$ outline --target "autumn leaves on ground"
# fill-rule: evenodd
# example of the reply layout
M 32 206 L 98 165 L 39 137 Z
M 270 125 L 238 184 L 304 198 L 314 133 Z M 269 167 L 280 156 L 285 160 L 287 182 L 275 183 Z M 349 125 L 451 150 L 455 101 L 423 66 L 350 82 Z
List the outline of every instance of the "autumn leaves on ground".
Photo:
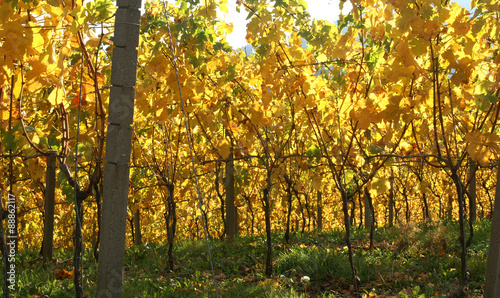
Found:
M 124 286 L 130 296 L 212 296 L 215 289 L 204 243 L 204 226 L 212 244 L 214 271 L 222 295 L 233 296 L 348 295 L 481 295 L 495 191 L 500 139 L 498 126 L 500 83 L 500 3 L 495 0 L 473 1 L 467 9 L 449 1 L 351 0 L 353 9 L 339 16 L 338 23 L 310 19 L 305 0 L 238 0 L 239 10 L 249 21 L 246 38 L 256 52 L 249 54 L 231 48 L 224 39 L 232 27 L 217 18 L 217 8 L 225 12 L 227 0 L 179 1 L 175 3 L 147 2 L 141 19 L 126 231 L 127 246 Z M 12 197 L 16 206 L 11 231 L 18 236 L 16 289 L 12 294 L 62 296 L 81 293 L 95 294 L 102 213 L 104 171 L 113 53 L 117 54 L 113 32 L 116 8 L 111 1 L 0 0 L 0 140 L 0 194 L 4 210 Z M 192 152 L 198 176 L 194 176 L 189 156 Z M 182 94 L 186 118 L 179 102 Z

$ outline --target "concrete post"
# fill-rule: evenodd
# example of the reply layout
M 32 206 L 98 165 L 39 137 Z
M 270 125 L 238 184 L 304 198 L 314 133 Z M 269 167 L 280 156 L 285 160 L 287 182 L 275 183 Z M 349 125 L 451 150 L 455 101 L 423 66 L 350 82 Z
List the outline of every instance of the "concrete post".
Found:
M 132 143 L 132 131 L 134 104 L 137 64 L 137 49 L 139 38 L 141 0 L 117 0 L 117 7 L 115 23 L 114 45 L 112 63 L 111 84 L 106 151 L 106 163 L 104 167 L 102 225 L 98 268 L 97 297 L 122 297 L 123 279 L 122 275 L 125 249 L 125 238 L 129 182 L 129 166 Z
M 495 202 L 492 221 L 491 228 L 489 252 L 488 252 L 486 272 L 486 279 L 484 289 L 484 298 L 491 298 L 500 297 L 500 162 L 499 164 L 497 175 Z

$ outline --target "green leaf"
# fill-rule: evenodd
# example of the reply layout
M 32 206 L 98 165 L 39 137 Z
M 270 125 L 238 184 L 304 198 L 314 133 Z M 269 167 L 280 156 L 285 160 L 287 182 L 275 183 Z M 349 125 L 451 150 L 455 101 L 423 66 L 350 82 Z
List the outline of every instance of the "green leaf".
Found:
M 12 2 L 12 4 L 11 4 L 13 9 L 16 9 L 17 8 L 18 0 L 8 0 L 5 2 L 9 3 L 7 2 Z
M 231 47 L 227 42 L 223 43 L 219 42 L 216 42 L 214 45 L 214 50 L 217 51 L 222 51 L 226 53 L 228 53 L 232 52 L 232 48 Z
M 276 7 L 281 6 L 285 8 L 289 7 L 289 0 L 276 0 L 274 7 Z
M 11 130 L 7 131 L 4 135 L 1 142 L 5 147 L 5 150 L 7 151 L 11 150 L 15 152 L 18 147 L 20 140 L 16 135 L 20 135 L 20 123 L 16 124 Z
M 236 76 L 236 65 L 232 64 L 229 64 L 227 69 L 226 72 L 226 78 L 227 82 L 232 81 Z
M 420 287 L 419 286 L 415 286 L 413 292 L 414 295 L 418 295 L 418 294 L 420 291 Z
M 384 53 L 385 52 L 384 47 L 379 46 L 378 44 L 374 44 L 371 48 L 370 52 L 366 55 L 366 62 L 369 69 L 372 70 L 378 65 L 379 60 L 383 57 Z
M 36 132 L 36 129 L 34 127 L 30 126 L 26 126 L 25 128 L 27 133 Z
M 61 144 L 60 140 L 57 136 L 57 131 L 55 128 L 51 128 L 49 137 L 48 138 L 44 136 L 44 137 L 41 138 L 41 142 L 43 138 L 47 138 L 47 144 L 44 144 L 51 147 L 52 149 L 57 150 L 56 148 L 59 148 Z
M 390 189 L 390 182 L 388 178 L 384 177 L 374 177 L 371 182 L 370 187 L 371 187 L 369 191 L 373 198 L 374 197 L 375 197 L 386 192 Z M 417 291 L 420 291 L 419 287 Z M 418 292 L 414 294 L 418 294 Z
M 484 112 L 489 109 L 489 108 L 492 104 L 496 104 L 497 100 L 496 96 L 493 94 L 489 92 L 486 92 L 488 93 L 477 95 L 475 97 L 475 102 L 478 109 Z
M 370 154 L 385 154 L 385 151 L 380 146 L 372 144 L 368 146 L 368 150 Z
M 249 20 L 255 13 L 255 11 L 250 11 L 248 15 L 247 16 L 246 20 Z
M 48 147 L 49 146 L 48 139 L 46 136 L 44 136 L 40 138 L 39 144 L 40 144 L 44 145 Z
M 59 171 L 57 175 L 58 186 L 64 185 L 68 179 L 67 178 L 65 174 L 61 171 Z
M 316 158 L 316 161 L 319 162 L 321 158 L 321 154 L 319 146 L 316 144 L 314 144 L 310 146 L 306 152 L 306 156 L 308 156 L 310 160 L 311 162 L 312 160 L 312 158 Z
M 203 59 L 201 57 L 197 57 L 193 55 L 194 56 L 189 55 L 188 58 L 189 58 L 189 62 L 193 65 L 193 67 L 197 68 L 198 67 L 203 63 Z
M 66 183 L 62 187 L 62 193 L 65 197 L 66 201 L 70 202 L 74 202 L 74 191 L 73 187 Z
M 108 0 L 103 0 L 105 1 L 98 1 L 97 0 L 95 9 L 97 13 L 97 14 L 96 18 L 98 22 L 100 22 L 104 21 L 109 18 L 112 14 L 114 10 L 114 6 L 112 2 Z
M 351 12 L 341 20 L 338 21 L 339 32 L 343 30 L 342 29 L 348 26 L 348 24 L 353 22 L 354 21 L 354 17 L 352 13 L 353 12 Z
M 179 9 L 179 13 L 180 15 L 184 15 L 187 14 L 188 8 L 187 3 L 183 1 L 182 3 L 181 1 L 181 5 Z
M 343 181 L 343 184 L 346 185 L 350 183 L 353 179 L 355 175 L 355 172 L 349 169 L 344 172 L 344 176 L 342 177 Z

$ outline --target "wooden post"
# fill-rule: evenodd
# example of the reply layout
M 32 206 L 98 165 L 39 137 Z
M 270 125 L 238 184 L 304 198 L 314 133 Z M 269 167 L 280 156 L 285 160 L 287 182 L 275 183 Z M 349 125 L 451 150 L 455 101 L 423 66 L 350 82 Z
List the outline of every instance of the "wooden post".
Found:
M 46 187 L 45 191 L 44 214 L 44 232 L 42 248 L 42 256 L 44 261 L 52 260 L 53 244 L 54 217 L 55 201 L 56 172 L 56 162 L 57 160 L 56 151 L 47 151 L 46 162 L 47 166 L 46 175 Z
M 102 219 L 100 250 L 98 266 L 97 297 L 122 297 L 123 279 L 122 273 L 124 261 L 125 247 L 125 238 L 129 184 L 129 166 L 132 143 L 132 131 L 134 104 L 137 64 L 137 49 L 139 38 L 141 0 L 117 0 L 117 8 L 115 20 L 115 30 L 111 77 L 111 84 L 106 151 L 106 163 L 104 167 Z

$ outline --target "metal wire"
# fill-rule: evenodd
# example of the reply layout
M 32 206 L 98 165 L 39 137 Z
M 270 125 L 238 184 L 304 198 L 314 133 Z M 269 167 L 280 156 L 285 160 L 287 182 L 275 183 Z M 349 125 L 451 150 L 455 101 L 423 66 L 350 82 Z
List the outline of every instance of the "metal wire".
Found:
M 81 289 L 83 293 L 83 248 L 82 225 L 80 219 L 80 214 L 81 210 L 79 210 L 78 205 L 78 150 L 80 130 L 81 114 L 81 107 L 82 95 L 80 91 L 78 106 L 77 129 L 75 149 L 74 182 L 75 180 L 74 187 L 74 193 L 75 207 L 76 221 L 77 227 L 75 228 L 79 231 L 78 235 L 80 239 L 77 240 L 81 243 L 80 252 L 80 268 L 81 272 L 80 277 Z M 80 82 L 80 86 L 83 86 L 83 59 L 81 65 Z M 75 290 L 77 291 L 79 290 L 75 286 Z
M 219 297 L 216 279 L 213 264 L 207 228 L 206 219 L 202 208 L 203 204 L 202 202 L 201 193 L 199 185 L 197 172 L 194 159 L 192 146 L 187 119 L 187 117 L 184 105 L 177 66 L 176 62 L 176 58 L 174 49 L 170 27 L 168 20 L 168 15 L 167 13 L 165 1 L 163 1 L 163 5 L 167 26 L 170 42 L 170 46 L 172 53 L 172 58 L 175 71 L 180 100 L 184 118 L 184 124 L 186 131 L 190 153 L 191 160 L 195 181 L 201 215 L 203 223 L 204 232 L 208 253 L 212 274 L 216 297 Z

